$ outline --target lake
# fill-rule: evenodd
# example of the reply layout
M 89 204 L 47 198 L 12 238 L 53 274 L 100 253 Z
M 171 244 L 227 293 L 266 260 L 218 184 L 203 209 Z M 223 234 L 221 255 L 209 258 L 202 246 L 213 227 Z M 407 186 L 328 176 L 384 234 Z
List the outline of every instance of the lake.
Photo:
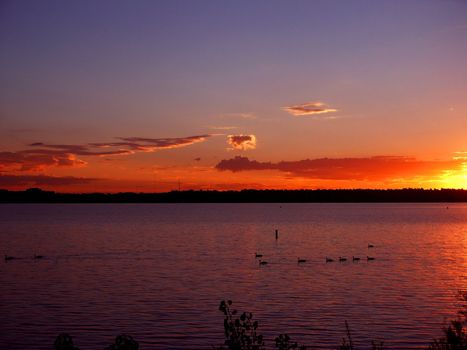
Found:
M 0 349 L 51 349 L 56 335 L 61 332 L 69 332 L 80 349 L 103 349 L 120 333 L 130 334 L 139 342 L 141 349 L 206 349 L 223 343 L 223 315 L 217 310 L 221 299 L 231 299 L 238 311 L 251 311 L 259 322 L 259 330 L 271 347 L 277 334 L 287 333 L 295 340 L 320 349 L 335 349 L 345 335 L 345 320 L 349 323 L 354 341 L 359 348 L 368 348 L 371 339 L 384 341 L 386 349 L 421 349 L 435 337 L 442 336 L 441 327 L 458 312 L 457 292 L 467 288 L 467 204 L 429 204 L 36 204 L 0 204 L 0 252 L 20 258 L 0 264 Z M 325 263 L 325 256 L 337 259 L 340 255 L 348 258 L 348 262 Z M 254 252 L 263 254 L 269 265 L 260 266 Z M 307 259 L 307 263 L 297 264 L 297 257 Z M 33 259 L 34 254 L 45 255 L 44 259 Z M 361 257 L 360 262 L 352 262 L 352 256 Z M 375 257 L 375 261 L 367 261 L 367 255 Z M 279 230 L 278 241 L 274 236 L 275 229 Z

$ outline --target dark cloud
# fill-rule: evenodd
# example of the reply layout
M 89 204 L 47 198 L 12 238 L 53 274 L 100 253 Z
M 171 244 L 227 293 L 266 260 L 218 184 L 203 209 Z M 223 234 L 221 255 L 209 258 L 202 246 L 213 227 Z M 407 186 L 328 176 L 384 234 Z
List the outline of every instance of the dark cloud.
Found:
M 184 147 L 205 140 L 212 135 L 196 135 L 180 138 L 161 138 L 157 139 L 149 138 L 132 137 L 126 138 L 117 138 L 122 141 L 105 143 L 92 143 L 80 145 L 66 144 L 50 144 L 39 142 L 29 144 L 30 149 L 14 152 L 0 152 L 0 171 L 40 171 L 48 167 L 61 166 L 66 166 L 75 167 L 87 164 L 86 162 L 77 158 L 79 156 L 96 156 L 100 157 L 104 156 L 127 155 L 133 154 L 136 152 L 153 152 L 158 150 Z
M 284 172 L 295 177 L 303 177 L 317 179 L 340 180 L 371 180 L 375 181 L 401 177 L 424 176 L 429 176 L 438 175 L 447 170 L 460 169 L 462 165 L 460 160 L 438 161 L 421 161 L 411 157 L 393 156 L 380 156 L 365 158 L 333 158 L 309 159 L 297 161 L 283 161 L 275 163 L 267 162 L 260 162 L 243 157 L 238 156 L 234 158 L 220 161 L 216 166 L 217 170 L 237 172 L 252 170 L 276 170 Z
M 216 165 L 216 169 L 223 171 L 229 170 L 230 171 L 235 172 L 251 170 L 268 170 L 273 169 L 277 170 L 277 168 L 274 164 L 270 163 L 266 163 L 260 162 L 254 160 L 250 160 L 246 157 L 238 156 L 231 159 L 226 160 L 222 160 Z
M 99 181 L 99 179 L 91 178 L 67 177 L 57 177 L 42 175 L 0 175 L 0 187 L 25 186 L 62 186 L 82 184 L 87 184 Z
M 150 138 L 132 137 L 122 138 L 124 137 L 117 138 L 125 142 L 96 143 L 89 144 L 90 146 L 102 148 L 115 147 L 121 147 L 126 148 L 130 151 L 152 152 L 157 150 L 183 147 L 191 145 L 195 143 L 201 142 L 205 140 L 212 135 L 205 134 L 207 135 L 200 135 L 178 138 Z
M 227 137 L 227 141 L 229 145 L 230 145 L 232 149 L 240 150 L 244 150 L 255 149 L 256 147 L 256 139 L 255 135 L 228 135 Z
M 35 147 L 43 147 L 38 149 L 20 151 L 24 153 L 39 154 L 37 153 L 46 154 L 71 154 L 85 156 L 96 156 L 117 155 L 121 155 L 132 154 L 133 152 L 124 149 L 105 151 L 93 151 L 91 147 L 96 147 L 97 144 L 77 145 L 51 144 L 37 143 L 33 143 L 28 146 Z

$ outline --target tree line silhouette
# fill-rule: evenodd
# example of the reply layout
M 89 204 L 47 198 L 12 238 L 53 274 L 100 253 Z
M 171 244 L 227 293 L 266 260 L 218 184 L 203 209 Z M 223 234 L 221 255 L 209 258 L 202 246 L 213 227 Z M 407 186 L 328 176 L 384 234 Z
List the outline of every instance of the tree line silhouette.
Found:
M 264 190 L 248 189 L 236 191 L 195 190 L 177 191 L 158 193 L 138 193 L 132 192 L 110 193 L 62 193 L 42 190 L 38 188 L 31 188 L 24 191 L 18 191 L 0 190 L 0 203 L 7 203 L 369 203 L 428 202 L 467 202 L 467 190 L 459 189 L 419 189 L 415 188 L 399 189 L 328 189 L 306 190 Z

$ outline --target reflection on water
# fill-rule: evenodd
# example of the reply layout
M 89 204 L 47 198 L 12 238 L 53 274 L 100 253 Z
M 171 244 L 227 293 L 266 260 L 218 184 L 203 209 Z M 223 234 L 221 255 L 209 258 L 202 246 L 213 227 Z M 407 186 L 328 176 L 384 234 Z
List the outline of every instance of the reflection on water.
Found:
M 414 349 L 423 347 L 434 337 L 439 336 L 445 320 L 456 313 L 456 291 L 466 288 L 467 206 L 434 204 L 255 204 L 42 205 L 0 205 L 0 246 L 6 255 L 22 258 L 0 263 L 0 325 L 0 348 L 17 349 L 50 349 L 57 334 L 67 332 L 73 335 L 77 346 L 83 349 L 107 346 L 119 332 L 133 335 L 142 348 L 203 349 L 223 342 L 222 316 L 218 311 L 219 300 L 234 299 L 237 308 L 253 312 L 270 344 L 279 333 L 288 332 L 294 340 L 324 349 L 336 346 L 345 334 L 344 320 L 349 321 L 356 345 L 368 345 L 371 338 L 384 340 L 387 349 Z M 259 266 L 257 252 L 269 264 Z M 275 229 L 279 229 L 279 237 L 275 240 Z M 33 259 L 35 255 L 43 255 L 43 259 Z M 339 262 L 339 257 L 346 257 L 347 261 Z M 326 256 L 335 261 L 326 263 Z M 307 260 L 298 264 L 298 258 Z M 368 262 L 367 256 L 376 257 Z

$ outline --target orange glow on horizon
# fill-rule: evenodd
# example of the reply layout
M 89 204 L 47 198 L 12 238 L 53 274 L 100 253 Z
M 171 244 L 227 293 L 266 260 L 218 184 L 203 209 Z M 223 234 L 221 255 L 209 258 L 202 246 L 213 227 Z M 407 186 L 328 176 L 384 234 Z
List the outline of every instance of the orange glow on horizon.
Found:
M 467 188 L 467 162 L 462 160 L 460 167 L 436 172 L 440 165 L 434 163 L 432 171 L 424 166 L 422 167 L 429 175 L 419 174 L 419 167 L 414 167 L 413 172 L 408 174 L 406 170 L 391 169 L 393 176 L 379 172 L 377 177 L 370 175 L 366 178 L 314 178 L 310 175 L 305 176 L 277 170 L 256 170 L 235 172 L 227 171 L 220 171 L 209 165 L 200 165 L 155 167 L 131 166 L 119 158 L 114 162 L 90 162 L 87 167 L 73 168 L 58 167 L 50 170 L 45 174 L 41 172 L 29 172 L 26 176 L 24 172 L 16 172 L 7 176 L 3 174 L 3 179 L 10 180 L 10 184 L 2 184 L 0 188 L 19 190 L 34 187 L 62 192 L 163 192 L 177 190 L 180 182 L 181 190 L 215 190 L 270 189 L 344 189 L 366 188 L 370 189 L 429 188 L 450 188 L 463 189 Z M 19 180 L 24 179 L 24 181 L 14 184 L 15 176 Z

